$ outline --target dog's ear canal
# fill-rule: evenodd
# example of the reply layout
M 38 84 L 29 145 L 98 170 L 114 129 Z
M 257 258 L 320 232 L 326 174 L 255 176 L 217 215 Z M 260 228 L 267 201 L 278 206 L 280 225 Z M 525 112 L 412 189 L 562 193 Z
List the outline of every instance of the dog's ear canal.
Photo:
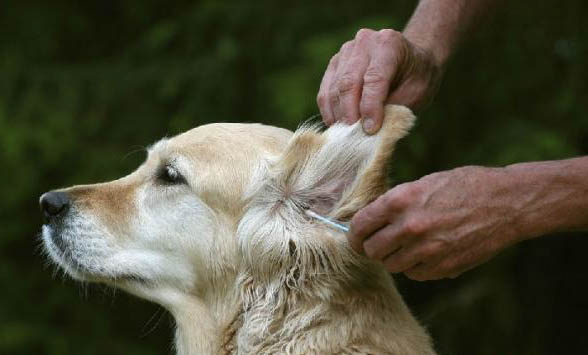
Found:
M 321 134 L 315 130 L 303 127 L 296 132 L 275 168 L 276 185 L 281 191 L 285 200 L 292 200 L 302 209 L 309 208 L 318 213 L 344 220 L 350 218 L 356 212 L 386 190 L 386 166 L 397 141 L 406 135 L 414 123 L 415 117 L 407 107 L 388 105 L 385 109 L 385 119 L 382 127 L 377 134 L 370 136 L 364 133 L 359 122 L 353 125 L 335 124 Z

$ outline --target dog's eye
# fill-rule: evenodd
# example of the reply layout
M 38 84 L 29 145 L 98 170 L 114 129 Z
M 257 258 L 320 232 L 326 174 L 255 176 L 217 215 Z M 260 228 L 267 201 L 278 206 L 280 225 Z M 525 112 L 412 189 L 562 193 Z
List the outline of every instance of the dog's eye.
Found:
M 184 177 L 180 174 L 176 168 L 170 165 L 166 165 L 161 170 L 158 176 L 158 179 L 163 182 L 169 184 L 178 184 L 185 183 L 185 181 Z

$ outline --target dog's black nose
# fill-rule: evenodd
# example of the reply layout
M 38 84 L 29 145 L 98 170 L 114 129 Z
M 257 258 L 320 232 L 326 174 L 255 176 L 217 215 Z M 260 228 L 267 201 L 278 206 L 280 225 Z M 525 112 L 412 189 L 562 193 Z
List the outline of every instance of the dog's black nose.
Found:
M 42 214 L 48 220 L 55 217 L 59 216 L 65 213 L 69 206 L 70 202 L 69 198 L 67 194 L 63 192 L 58 192 L 53 191 L 45 193 L 41 196 L 39 201 Z

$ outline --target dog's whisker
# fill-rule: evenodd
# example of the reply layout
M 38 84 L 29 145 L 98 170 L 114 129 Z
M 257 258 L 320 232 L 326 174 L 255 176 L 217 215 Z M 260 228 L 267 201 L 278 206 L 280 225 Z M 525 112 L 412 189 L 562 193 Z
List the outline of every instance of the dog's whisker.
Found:
M 138 152 L 147 152 L 147 147 L 139 145 L 137 145 L 133 147 L 134 149 L 126 154 L 121 158 L 121 161 L 125 161 L 129 157 L 134 154 Z
M 147 321 L 143 327 L 142 332 L 140 336 L 141 338 L 145 337 L 153 332 L 157 327 L 165 315 L 165 310 L 161 309 L 162 308 L 157 308 L 155 312 L 153 314 Z M 145 330 L 149 325 L 155 318 L 157 316 L 158 316 L 157 320 L 156 320 L 154 325 L 152 326 L 146 331 Z

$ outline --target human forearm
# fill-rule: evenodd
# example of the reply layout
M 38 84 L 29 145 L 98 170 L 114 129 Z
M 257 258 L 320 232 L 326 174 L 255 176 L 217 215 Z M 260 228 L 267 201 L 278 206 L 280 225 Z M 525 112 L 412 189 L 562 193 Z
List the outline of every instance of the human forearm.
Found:
M 519 212 L 515 224 L 520 239 L 527 239 L 558 231 L 581 230 L 588 230 L 588 157 L 581 157 L 564 160 L 513 164 L 504 169 L 516 192 L 517 198 L 512 200 Z
M 424 49 L 431 51 L 440 66 L 444 66 L 456 48 L 463 38 L 465 33 L 471 30 L 476 20 L 483 16 L 498 0 L 421 0 L 409 22 L 405 28 L 403 33 L 407 39 L 416 45 Z
M 368 257 L 381 261 L 390 272 L 402 272 L 417 280 L 435 279 L 455 276 L 489 259 L 503 249 L 520 241 L 554 232 L 580 229 L 588 231 L 588 157 L 565 160 L 516 164 L 498 168 L 469 166 L 428 175 L 416 181 L 398 185 L 355 214 L 351 223 L 350 243 L 357 252 L 364 251 Z

